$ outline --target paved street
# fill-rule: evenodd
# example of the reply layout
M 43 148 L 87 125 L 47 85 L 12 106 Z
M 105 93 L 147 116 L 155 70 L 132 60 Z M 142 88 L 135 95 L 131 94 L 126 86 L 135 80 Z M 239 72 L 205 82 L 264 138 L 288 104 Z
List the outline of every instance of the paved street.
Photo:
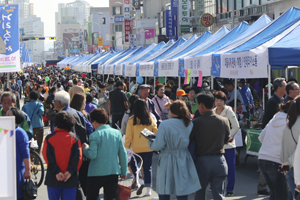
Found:
M 256 188 L 258 180 L 259 175 L 257 165 L 257 157 L 249 157 L 246 165 L 243 165 L 236 169 L 236 183 L 235 185 L 234 196 L 225 198 L 231 200 L 265 200 L 269 198 L 266 196 L 257 195 L 257 191 Z M 153 162 L 153 191 L 151 196 L 145 197 L 144 195 L 146 191 L 145 188 L 141 196 L 137 196 L 135 191 L 133 191 L 131 199 L 146 200 L 153 200 L 158 199 L 158 195 L 155 191 L 156 187 L 155 185 L 156 179 L 156 169 L 158 156 L 154 153 Z M 38 191 L 38 200 L 43 200 L 47 199 L 47 189 L 45 185 L 42 185 Z M 128 177 L 126 181 L 120 182 L 120 184 L 127 186 L 131 186 L 132 178 L 128 171 Z M 213 199 L 211 192 L 207 191 L 207 199 Z M 241 157 L 241 161 L 245 158 L 245 151 L 243 151 Z M 100 190 L 100 196 L 103 200 L 103 190 Z M 194 195 L 190 195 L 188 200 L 194 199 Z M 47 127 L 45 131 L 46 133 L 49 129 Z M 176 199 L 174 196 L 172 199 Z
M 258 181 L 258 175 L 259 177 L 257 162 L 257 157 L 249 157 L 246 165 L 242 165 L 236 169 L 236 182 L 235 184 L 234 195 L 225 199 L 228 200 L 267 200 L 268 196 L 257 195 L 257 189 L 256 189 Z M 155 191 L 156 187 L 156 175 L 158 155 L 154 154 L 153 159 L 153 186 L 152 195 L 145 197 L 144 195 L 146 190 L 143 191 L 142 195 L 138 196 L 136 195 L 136 191 L 133 191 L 132 194 L 131 199 L 144 200 L 153 200 L 158 199 L 158 195 Z M 37 200 L 44 200 L 48 199 L 47 193 L 47 189 L 45 185 L 42 185 L 38 190 L 38 196 Z M 128 176 L 126 180 L 119 183 L 126 186 L 131 186 L 132 178 L 128 171 Z M 243 162 L 245 157 L 245 150 L 243 150 L 240 157 L 240 161 Z M 207 199 L 213 199 L 212 194 L 207 190 Z M 45 137 L 49 130 L 49 126 L 44 129 Z M 100 190 L 100 196 L 103 200 L 103 190 Z M 190 195 L 189 200 L 194 199 L 194 195 Z M 21 106 L 24 104 L 21 100 Z M 172 199 L 176 199 L 175 195 Z

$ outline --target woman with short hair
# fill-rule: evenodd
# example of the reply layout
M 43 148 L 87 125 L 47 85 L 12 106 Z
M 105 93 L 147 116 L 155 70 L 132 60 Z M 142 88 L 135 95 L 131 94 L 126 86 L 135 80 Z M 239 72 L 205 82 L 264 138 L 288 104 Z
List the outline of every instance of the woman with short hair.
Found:
M 155 108 L 158 114 L 162 120 L 165 120 L 169 118 L 168 113 L 169 112 L 167 108 L 164 105 L 171 102 L 168 96 L 165 95 L 165 86 L 162 84 L 158 84 L 155 88 L 156 93 L 157 93 L 153 99 L 152 100 L 155 106 Z
M 226 105 L 227 96 L 226 96 L 224 92 L 220 91 L 218 91 L 214 93 L 215 101 L 215 105 L 214 112 L 219 115 L 228 119 L 230 123 L 231 127 L 230 132 L 230 138 L 228 144 L 224 144 L 225 153 L 224 155 L 228 166 L 227 187 L 227 192 L 226 196 L 232 196 L 233 194 L 234 187 L 235 183 L 235 168 L 236 150 L 236 146 L 234 137 L 237 132 L 238 132 L 239 128 L 239 124 L 236 116 L 234 112 L 231 108 L 231 107 Z
M 159 200 L 169 200 L 171 194 L 176 195 L 178 200 L 187 200 L 189 195 L 201 189 L 199 179 L 197 176 L 195 165 L 190 153 L 187 148 L 189 144 L 189 137 L 193 127 L 191 120 L 189 111 L 184 101 L 176 100 L 171 104 L 169 112 L 170 119 L 162 122 L 159 127 L 156 138 L 153 142 L 148 143 L 152 151 L 160 151 L 157 172 L 157 179 L 156 190 L 159 195 Z
M 54 133 L 47 135 L 46 139 L 45 139 L 42 153 L 46 163 L 47 163 L 47 172 L 45 180 L 45 185 L 47 185 L 48 196 L 49 200 L 57 200 L 63 197 L 63 199 L 74 200 L 76 199 L 76 194 L 78 183 L 78 173 L 82 163 L 82 153 L 81 144 L 79 138 L 71 131 L 75 124 L 75 120 L 73 116 L 69 113 L 65 111 L 61 111 L 55 115 L 54 122 L 55 126 Z
M 90 114 L 92 123 L 95 130 L 89 137 L 89 141 L 90 145 L 83 143 L 83 151 L 84 155 L 91 159 L 89 166 L 87 178 L 87 200 L 94 200 L 98 199 L 99 195 L 99 190 L 104 186 L 104 198 L 110 200 L 117 199 L 118 191 L 118 176 L 120 175 L 123 180 L 126 178 L 127 172 L 127 155 L 126 151 L 122 142 L 122 137 L 119 130 L 114 129 L 107 125 L 108 116 L 104 108 L 98 108 L 93 110 Z

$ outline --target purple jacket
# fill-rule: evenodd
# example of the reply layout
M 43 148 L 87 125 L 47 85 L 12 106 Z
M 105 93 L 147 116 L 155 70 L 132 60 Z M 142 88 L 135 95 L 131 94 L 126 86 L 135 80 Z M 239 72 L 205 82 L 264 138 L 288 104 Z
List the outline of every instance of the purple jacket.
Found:
M 89 113 L 94 109 L 98 107 L 97 106 L 89 102 L 90 103 L 86 103 L 85 110 L 88 114 Z

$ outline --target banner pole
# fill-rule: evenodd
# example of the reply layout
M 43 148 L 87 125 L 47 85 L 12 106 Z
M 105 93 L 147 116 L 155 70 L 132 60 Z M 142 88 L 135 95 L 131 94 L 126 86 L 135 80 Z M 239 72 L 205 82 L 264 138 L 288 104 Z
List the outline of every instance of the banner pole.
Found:
M 213 90 L 214 86 L 214 78 L 215 77 L 211 76 L 211 90 Z
M 154 94 L 152 95 L 155 95 L 155 88 L 156 84 L 155 86 L 156 78 L 154 75 L 154 83 L 153 88 Z
M 234 89 L 235 87 L 234 100 L 234 112 L 237 113 L 237 80 L 235 77 L 235 84 Z
M 178 85 L 178 89 L 181 89 L 181 76 L 179 76 L 178 82 L 179 80 Z

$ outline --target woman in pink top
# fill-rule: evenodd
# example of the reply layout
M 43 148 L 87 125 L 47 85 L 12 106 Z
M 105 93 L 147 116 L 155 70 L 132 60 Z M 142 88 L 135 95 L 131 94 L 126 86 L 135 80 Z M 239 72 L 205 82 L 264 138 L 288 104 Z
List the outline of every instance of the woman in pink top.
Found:
M 155 108 L 158 114 L 162 120 L 165 120 L 169 118 L 168 112 L 169 112 L 167 108 L 164 105 L 171 102 L 169 98 L 169 97 L 164 94 L 165 92 L 165 86 L 162 84 L 158 84 L 155 89 L 158 92 L 152 100 L 155 105 Z

